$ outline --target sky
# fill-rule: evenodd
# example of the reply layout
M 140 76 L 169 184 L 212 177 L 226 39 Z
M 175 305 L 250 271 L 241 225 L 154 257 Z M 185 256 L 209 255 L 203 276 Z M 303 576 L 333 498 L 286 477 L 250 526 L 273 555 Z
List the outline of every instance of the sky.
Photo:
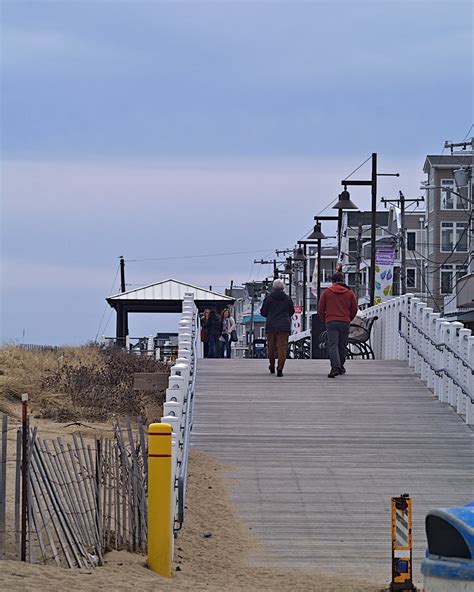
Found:
M 473 23 L 471 2 L 462 0 L 276 1 L 162 1 L 1 0 L 1 286 L 1 341 L 46 344 L 80 344 L 115 331 L 115 317 L 105 304 L 105 297 L 118 292 L 118 256 L 125 256 L 127 289 L 170 278 L 221 291 L 227 286 L 266 276 L 270 268 L 253 264 L 254 259 L 273 258 L 275 249 L 290 248 L 310 231 L 314 216 L 336 199 L 343 179 L 376 151 L 381 172 L 400 172 L 400 178 L 379 178 L 378 196 L 395 197 L 401 189 L 407 197 L 419 197 L 425 155 L 442 153 L 445 140 L 463 141 L 473 121 Z M 138 336 L 176 329 L 176 316 L 131 315 L 130 333 Z M 370 188 L 353 188 L 350 195 L 361 209 L 370 209 Z M 370 162 L 354 174 L 353 178 L 370 178 Z

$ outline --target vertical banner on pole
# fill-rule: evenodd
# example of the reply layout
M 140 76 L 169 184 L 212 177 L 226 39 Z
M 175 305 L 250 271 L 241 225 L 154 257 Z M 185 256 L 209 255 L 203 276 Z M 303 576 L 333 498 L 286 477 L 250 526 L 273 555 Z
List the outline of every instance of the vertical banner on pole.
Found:
M 318 275 L 319 271 L 318 266 L 318 261 L 317 257 L 315 257 L 313 274 L 312 275 L 311 288 L 311 292 L 317 299 L 318 293 Z
M 374 304 L 379 304 L 383 301 L 392 297 L 395 254 L 395 248 L 380 248 L 376 250 L 375 263 L 375 293 Z
M 341 231 L 340 250 L 338 258 L 338 266 L 342 266 L 341 267 L 343 273 L 347 270 L 343 268 L 349 264 L 349 249 L 348 230 L 347 226 L 348 224 L 347 216 L 347 212 L 343 212 L 342 226 Z
M 298 333 L 302 331 L 302 305 L 296 305 L 294 306 L 295 310 L 295 313 L 292 318 L 292 329 L 291 333 L 293 334 Z
M 172 502 L 172 430 L 171 425 L 162 423 L 155 423 L 149 425 L 148 438 L 148 568 L 163 576 L 171 578 L 172 560 L 172 545 L 173 529 L 171 500 Z
M 392 524 L 392 579 L 390 587 L 390 592 L 415 591 L 416 589 L 412 582 L 412 503 L 409 494 L 403 494 L 398 497 L 392 497 L 391 502 Z

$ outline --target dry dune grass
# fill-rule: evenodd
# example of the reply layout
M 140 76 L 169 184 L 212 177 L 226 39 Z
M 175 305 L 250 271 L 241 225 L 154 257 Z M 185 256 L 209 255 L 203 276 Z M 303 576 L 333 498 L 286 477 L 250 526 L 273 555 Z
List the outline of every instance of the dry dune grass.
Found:
M 55 351 L 45 350 L 28 350 L 12 346 L 0 348 L 0 411 L 17 417 L 19 412 L 19 402 L 22 393 L 29 393 L 31 411 L 38 416 L 59 421 L 104 421 L 112 415 L 141 415 L 146 418 L 148 407 L 162 404 L 163 396 L 156 397 L 132 390 L 133 373 L 146 371 L 151 372 L 168 372 L 166 366 L 148 358 L 137 356 L 131 356 L 119 350 L 99 348 L 93 344 L 80 347 L 66 347 Z
M 260 545 L 231 504 L 229 483 L 225 476 L 227 468 L 205 453 L 192 451 L 190 458 L 186 518 L 184 528 L 176 540 L 173 578 L 167 581 L 145 568 L 145 556 L 115 551 L 106 555 L 106 566 L 91 571 L 63 569 L 51 566 L 23 564 L 10 560 L 0 562 L 0 589 L 15 592 L 45 590 L 49 592 L 106 590 L 127 591 L 155 590 L 179 592 L 203 591 L 222 592 L 256 591 L 327 592 L 378 592 L 386 588 L 377 577 L 369 582 L 334 574 L 306 570 L 259 567 Z M 106 355 L 99 348 L 86 346 L 79 348 L 65 348 L 59 351 L 27 351 L 12 347 L 0 348 L 0 403 L 10 415 L 18 417 L 20 407 L 18 401 L 23 392 L 29 392 L 33 415 L 40 416 L 31 420 L 44 438 L 69 435 L 78 427 L 70 424 L 51 422 L 50 418 L 60 419 L 62 414 L 86 419 L 104 411 L 117 413 L 121 405 L 130 408 L 130 374 L 138 368 L 144 369 L 134 356 Z M 93 420 L 87 429 L 80 428 L 88 436 L 110 428 Z M 7 518 L 13 507 L 13 481 L 7 478 Z M 143 393 L 135 395 L 147 414 L 153 405 Z M 15 431 L 9 431 L 9 452 L 13 455 Z M 90 407 L 96 398 L 100 407 Z M 160 418 L 158 411 L 150 418 Z

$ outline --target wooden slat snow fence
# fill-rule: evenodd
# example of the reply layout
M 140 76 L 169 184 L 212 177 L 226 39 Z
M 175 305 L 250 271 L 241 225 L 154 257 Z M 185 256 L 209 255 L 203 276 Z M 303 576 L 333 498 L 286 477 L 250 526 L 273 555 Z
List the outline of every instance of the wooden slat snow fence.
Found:
M 6 439 L 7 421 L 5 416 L 2 423 L 3 432 L 0 461 L 0 558 L 20 558 L 26 549 L 26 560 L 33 563 L 54 564 L 72 568 L 90 568 L 102 564 L 105 551 L 112 549 L 124 549 L 145 553 L 147 541 L 147 464 L 146 427 L 139 417 L 134 426 L 127 416 L 124 423 L 117 421 L 113 424 L 113 437 L 90 440 L 81 433 L 74 433 L 71 437 L 46 440 L 40 437 L 36 428 L 30 430 L 26 458 L 27 481 L 26 496 L 26 529 L 22 521 L 22 430 L 18 427 L 15 462 L 15 501 L 13 525 L 5 525 Z M 7 534 L 15 535 L 10 550 L 5 543 Z

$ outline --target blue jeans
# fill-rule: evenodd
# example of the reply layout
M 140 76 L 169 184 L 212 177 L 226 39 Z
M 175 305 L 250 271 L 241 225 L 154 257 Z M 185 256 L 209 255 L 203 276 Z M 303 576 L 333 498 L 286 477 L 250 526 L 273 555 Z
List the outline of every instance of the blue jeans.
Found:
M 208 337 L 208 345 L 209 343 L 208 356 L 210 358 L 219 358 L 220 356 L 220 348 L 218 338 L 218 336 L 213 334 L 209 334 Z
M 231 358 L 231 341 L 229 336 L 227 336 L 227 341 L 221 341 L 219 342 L 220 346 L 221 356 L 223 358 L 225 357 L 229 359 Z

